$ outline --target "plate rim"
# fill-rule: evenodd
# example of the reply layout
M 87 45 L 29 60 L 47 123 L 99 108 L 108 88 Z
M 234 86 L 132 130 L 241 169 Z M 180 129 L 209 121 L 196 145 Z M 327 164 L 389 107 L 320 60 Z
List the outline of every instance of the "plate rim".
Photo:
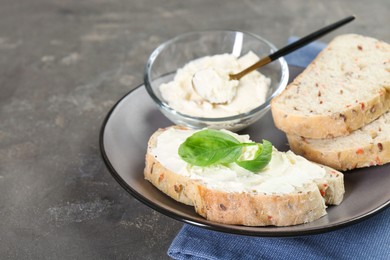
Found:
M 162 214 L 181 222 L 206 229 L 225 233 L 241 235 L 261 237 L 290 237 L 308 235 L 314 235 L 328 232 L 336 230 L 356 224 L 368 218 L 372 217 L 387 208 L 390 204 L 390 199 L 378 207 L 354 218 L 335 224 L 328 225 L 317 228 L 310 228 L 305 230 L 275 231 L 261 231 L 262 226 L 256 227 L 250 227 L 217 223 L 206 223 L 197 221 L 197 220 L 178 215 L 161 206 L 156 204 L 140 194 L 127 183 L 114 168 L 109 159 L 104 146 L 104 135 L 107 124 L 113 113 L 120 103 L 136 91 L 140 91 L 144 86 L 143 82 L 136 87 L 128 92 L 123 96 L 114 104 L 105 117 L 100 128 L 99 137 L 99 143 L 100 153 L 103 160 L 112 177 L 119 183 L 121 187 L 140 202 Z M 259 228 L 259 231 L 254 231 L 243 229 L 241 228 Z M 274 226 L 267 226 L 267 228 L 271 228 Z M 210 222 L 206 218 L 205 221 Z M 275 226 L 276 230 L 279 227 Z

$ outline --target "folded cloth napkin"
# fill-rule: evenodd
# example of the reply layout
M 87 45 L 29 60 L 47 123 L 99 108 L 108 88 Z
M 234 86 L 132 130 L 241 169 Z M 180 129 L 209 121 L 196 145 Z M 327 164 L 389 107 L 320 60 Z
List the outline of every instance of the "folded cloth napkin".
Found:
M 193 260 L 198 259 L 386 259 L 390 259 L 390 209 L 389 207 L 376 215 L 360 223 L 334 231 L 322 234 L 298 237 L 277 238 L 257 237 L 253 237 L 216 232 L 185 224 L 171 244 L 168 250 L 168 255 L 174 259 L 189 259 Z M 291 65 L 306 67 L 325 45 L 319 42 L 315 42 L 285 57 L 287 62 Z M 289 38 L 290 42 L 296 40 L 296 38 Z
M 390 207 L 370 218 L 357 224 L 334 231 L 322 234 L 298 237 L 276 238 L 256 237 L 252 237 L 222 233 L 208 230 L 189 225 L 184 225 L 177 236 L 173 241 L 168 251 L 168 255 L 174 259 L 186 260 L 205 259 L 315 259 L 390 259 Z

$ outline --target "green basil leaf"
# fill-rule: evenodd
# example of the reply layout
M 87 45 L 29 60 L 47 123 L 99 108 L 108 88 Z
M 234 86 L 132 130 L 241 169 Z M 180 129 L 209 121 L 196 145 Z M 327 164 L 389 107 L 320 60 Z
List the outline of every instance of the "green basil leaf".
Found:
M 195 133 L 191 136 L 187 138 L 185 142 L 180 145 L 178 152 L 180 157 L 185 161 L 193 165 L 200 166 L 208 166 L 214 164 L 223 164 L 235 162 L 240 156 L 242 152 L 242 147 L 247 144 L 241 143 L 232 136 L 217 130 L 207 129 Z
M 252 172 L 257 172 L 264 168 L 270 162 L 272 155 L 272 143 L 266 140 L 263 140 L 263 144 L 258 144 L 259 148 L 255 155 L 255 158 L 252 160 L 236 161 L 236 162 L 239 166 L 248 170 Z

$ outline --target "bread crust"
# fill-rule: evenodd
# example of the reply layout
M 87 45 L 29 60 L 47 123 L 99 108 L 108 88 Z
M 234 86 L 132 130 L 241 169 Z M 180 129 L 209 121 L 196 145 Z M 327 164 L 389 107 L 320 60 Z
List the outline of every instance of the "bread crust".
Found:
M 271 109 L 274 122 L 276 127 L 287 133 L 315 139 L 330 138 L 347 135 L 376 119 L 390 109 L 390 87 L 388 77 L 389 68 L 384 61 L 388 55 L 384 56 L 390 47 L 387 43 L 371 38 L 358 35 L 344 35 L 338 37 L 328 45 L 300 75 L 290 84 L 286 88 L 282 93 L 271 101 Z M 362 48 L 356 41 L 367 41 L 373 49 L 379 49 L 383 50 L 381 58 L 374 56 L 377 65 L 376 69 L 384 70 L 379 79 L 373 79 L 367 75 L 366 84 L 371 86 L 371 91 L 369 95 L 356 96 L 356 100 L 352 101 L 337 111 L 330 110 L 319 113 L 306 110 L 298 111 L 283 102 L 294 96 L 294 101 L 304 103 L 309 101 L 313 103 L 312 110 L 316 110 L 315 106 L 323 106 L 321 99 L 325 94 L 319 90 L 321 86 L 332 96 L 333 100 L 342 97 L 343 90 L 354 88 L 354 93 L 359 93 L 359 88 L 354 87 L 354 84 L 349 81 L 348 73 L 354 73 L 360 75 L 357 67 L 354 72 L 348 71 L 345 76 L 338 78 L 337 84 L 332 81 L 335 85 L 328 83 L 327 80 L 332 78 L 332 64 L 323 64 L 330 59 L 324 59 L 331 51 L 333 56 L 336 52 L 332 52 L 334 45 L 346 45 L 357 53 L 363 51 Z M 345 63 L 356 64 L 360 63 L 358 58 L 352 58 Z M 317 78 L 320 73 L 329 73 L 328 77 Z M 310 96 L 305 96 L 304 91 L 311 89 Z M 318 90 L 314 96 L 312 92 L 317 86 Z M 356 43 L 358 48 L 352 48 Z M 364 88 L 361 82 L 360 87 Z
M 291 149 L 293 152 L 306 158 L 309 160 L 331 167 L 338 170 L 344 171 L 353 169 L 385 164 L 390 162 L 390 140 L 378 143 L 371 142 L 364 145 L 356 145 L 353 143 L 348 147 L 339 147 L 341 149 L 327 150 L 316 147 L 312 145 L 310 139 L 304 138 L 297 135 L 287 134 L 287 138 Z M 326 140 L 328 142 L 337 142 L 337 138 Z
M 331 114 L 306 116 L 301 114 L 294 114 L 293 111 L 286 111 L 275 105 L 282 96 L 281 95 L 273 99 L 271 103 L 272 114 L 275 126 L 286 133 L 298 135 L 303 137 L 316 139 L 329 138 L 348 135 L 354 131 L 375 120 L 390 109 L 390 89 L 382 88 L 378 93 L 378 95 L 372 99 L 367 101 L 363 110 L 361 104 L 353 106 L 351 106 L 346 110 Z M 293 83 L 288 87 L 292 87 L 300 81 L 298 77 L 298 81 Z
M 148 145 L 148 150 L 146 156 L 146 166 L 144 171 L 145 179 L 149 181 L 160 190 L 175 200 L 185 204 L 194 206 L 196 212 L 208 220 L 226 224 L 233 224 L 251 226 L 264 226 L 268 225 L 281 226 L 288 226 L 310 222 L 319 218 L 326 214 L 326 210 L 325 201 L 331 204 L 337 204 L 341 202 L 344 191 L 343 178 L 339 176 L 337 178 L 320 181 L 317 184 L 313 183 L 309 184 L 300 191 L 290 194 L 273 194 L 234 192 L 225 192 L 208 188 L 202 181 L 193 179 L 189 177 L 177 174 L 165 168 L 153 155 L 151 151 L 155 147 L 157 137 L 166 129 L 160 129 L 151 136 Z M 332 193 L 338 193 L 337 197 Z
M 264 226 L 268 225 L 283 226 L 293 225 L 310 222 L 317 219 L 326 214 L 324 201 L 319 191 L 315 185 L 311 187 L 307 187 L 307 192 L 285 195 L 273 195 L 240 193 L 228 193 L 209 189 L 199 184 L 197 187 L 198 194 L 195 198 L 194 203 L 196 212 L 209 220 L 227 224 L 235 224 L 251 226 Z

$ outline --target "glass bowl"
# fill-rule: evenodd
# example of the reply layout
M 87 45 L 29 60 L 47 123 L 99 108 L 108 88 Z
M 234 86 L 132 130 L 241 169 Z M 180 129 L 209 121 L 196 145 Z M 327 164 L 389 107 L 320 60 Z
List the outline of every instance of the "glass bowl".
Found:
M 225 129 L 233 131 L 238 131 L 254 123 L 263 117 L 270 108 L 270 101 L 286 87 L 288 81 L 289 73 L 287 64 L 285 60 L 281 58 L 259 69 L 262 74 L 271 79 L 271 84 L 266 96 L 266 102 L 247 112 L 232 116 L 215 118 L 201 117 L 197 117 L 184 114 L 170 107 L 168 103 L 164 101 L 160 92 L 159 87 L 162 83 L 166 83 L 173 80 L 177 70 L 191 61 L 202 57 L 228 53 L 239 57 L 251 51 L 261 58 L 277 50 L 273 44 L 259 36 L 247 32 L 223 30 L 207 31 L 192 32 L 180 35 L 162 44 L 153 51 L 148 60 L 145 68 L 144 77 L 145 86 L 148 93 L 158 106 L 161 112 L 170 120 L 175 124 L 186 126 L 192 128 L 202 128 Z

